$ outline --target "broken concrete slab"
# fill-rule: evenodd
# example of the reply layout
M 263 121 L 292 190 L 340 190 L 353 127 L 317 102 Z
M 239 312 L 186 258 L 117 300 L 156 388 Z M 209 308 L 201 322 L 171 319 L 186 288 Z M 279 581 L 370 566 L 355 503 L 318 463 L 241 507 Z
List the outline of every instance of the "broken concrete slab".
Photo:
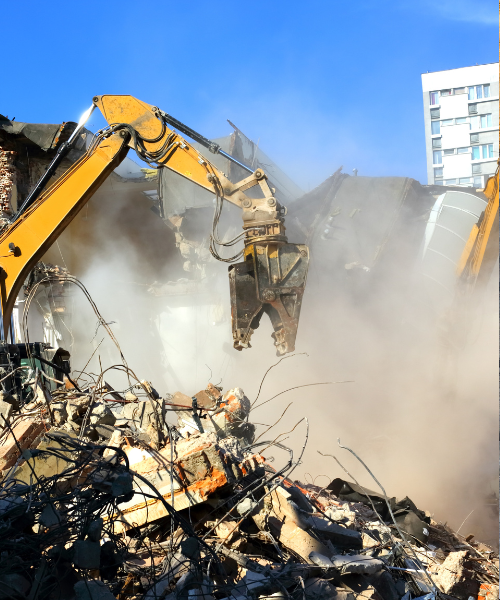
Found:
M 31 585 L 28 579 L 27 579 L 19 573 L 5 573 L 0 576 L 0 599 L 2 600 L 22 598 L 26 598 L 30 590 Z
M 113 426 L 116 422 L 116 418 L 114 414 L 104 402 L 97 402 L 92 406 L 92 410 L 90 416 L 90 424 L 95 427 L 101 425 L 109 425 Z
M 44 423 L 37 417 L 23 416 L 22 420 L 13 427 L 13 435 L 9 434 L 4 442 L 0 447 L 0 471 L 10 468 L 16 463 L 20 455 L 19 449 L 24 450 L 33 446 L 38 438 L 45 429 Z
M 31 454 L 29 450 L 22 456 L 27 460 L 17 468 L 14 473 L 16 479 L 29 485 L 32 479 L 34 470 L 37 477 L 43 477 L 47 478 L 62 472 L 68 467 L 68 462 L 61 457 L 57 455 L 57 450 L 61 448 L 61 443 L 57 440 L 72 439 L 76 439 L 76 433 L 73 432 L 63 433 L 57 430 L 50 430 L 50 436 L 44 436 L 38 444 L 32 444 L 38 452 Z
M 75 583 L 74 590 L 76 596 L 76 600 L 116 600 L 115 596 L 110 591 L 108 587 L 104 582 L 97 580 L 86 580 Z
M 362 555 L 335 555 L 331 557 L 331 561 L 334 567 L 339 571 L 341 575 L 346 574 L 363 574 L 368 575 L 376 573 L 385 567 L 385 563 L 383 561 Z
M 451 552 L 440 566 L 435 581 L 441 591 L 447 594 L 463 600 L 467 600 L 471 596 L 476 599 L 479 591 L 479 582 L 473 578 L 473 571 L 468 550 Z
M 0 400 L 0 423 L 2 427 L 4 427 L 6 422 L 7 424 L 10 420 L 11 415 L 13 411 L 13 405 L 2 400 Z
M 364 575 L 354 574 L 347 574 L 341 577 L 342 586 L 346 588 L 348 591 L 353 592 L 357 600 L 385 600 L 376 589 Z
M 330 540 L 335 547 L 344 548 L 358 549 L 362 548 L 362 540 L 359 532 L 350 530 L 335 523 L 332 523 L 323 517 L 308 514 L 300 510 L 293 500 L 291 490 L 280 485 L 272 492 L 271 497 L 273 508 L 276 514 L 281 521 L 288 519 L 288 523 L 293 522 L 305 532 L 314 532 L 314 536 L 324 537 L 325 540 Z M 308 559 L 310 552 L 316 551 L 322 554 L 328 555 L 329 553 L 325 545 L 320 542 L 321 547 L 310 547 L 309 552 L 305 555 Z M 312 536 L 304 536 L 304 551 L 310 545 L 315 545 L 311 542 L 305 541 Z
M 81 569 L 98 569 L 100 564 L 101 548 L 99 543 L 88 540 L 77 540 L 73 545 L 74 553 L 73 562 L 75 566 Z
M 311 577 L 304 582 L 304 593 L 307 600 L 330 600 L 337 597 L 337 589 L 327 580 L 316 577 Z
M 340 525 L 333 523 L 322 517 L 310 516 L 307 521 L 312 528 L 331 541 L 333 545 L 339 548 L 356 549 L 361 549 L 363 545 L 361 534 L 357 531 L 349 529 Z
M 147 477 L 156 487 L 165 500 L 179 510 L 205 502 L 214 494 L 222 491 L 249 473 L 260 469 L 260 465 L 253 456 L 246 457 L 242 462 L 218 445 L 216 436 L 211 432 L 192 436 L 188 439 L 180 440 L 175 444 L 174 465 L 170 467 L 170 445 L 157 452 L 152 453 L 138 448 L 125 448 L 132 471 Z M 168 511 L 160 500 L 149 499 L 145 500 L 140 492 L 150 493 L 150 488 L 137 481 L 133 486 L 136 493 L 133 499 L 120 505 L 120 520 L 115 526 L 117 531 L 125 531 L 129 528 L 159 519 L 168 515 Z M 173 499 L 171 495 L 172 487 L 174 492 Z
M 309 556 L 310 560 L 315 564 L 321 567 L 326 569 L 333 568 L 334 566 L 332 562 L 327 556 L 320 554 L 316 552 L 311 552 Z

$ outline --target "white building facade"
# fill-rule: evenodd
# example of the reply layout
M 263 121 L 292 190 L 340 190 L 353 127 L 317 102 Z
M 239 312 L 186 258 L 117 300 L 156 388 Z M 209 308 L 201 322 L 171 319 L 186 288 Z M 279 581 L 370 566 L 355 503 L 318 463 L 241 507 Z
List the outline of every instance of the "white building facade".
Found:
M 483 188 L 488 177 L 495 173 L 499 150 L 499 63 L 487 64 L 422 74 L 428 183 L 436 185 L 458 185 L 466 187 Z

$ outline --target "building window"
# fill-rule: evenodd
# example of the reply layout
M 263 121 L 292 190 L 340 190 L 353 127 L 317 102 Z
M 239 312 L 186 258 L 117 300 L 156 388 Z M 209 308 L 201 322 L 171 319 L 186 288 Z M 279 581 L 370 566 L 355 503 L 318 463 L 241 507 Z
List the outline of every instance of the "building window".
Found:
M 435 105 L 439 104 L 439 92 L 430 92 L 430 105 Z
M 471 184 L 472 182 L 472 178 L 468 177 L 469 178 L 460 178 L 459 180 L 459 184 Z
M 455 154 L 455 149 L 445 149 L 443 152 L 444 155 L 447 156 Z
M 480 148 L 479 146 L 475 146 L 473 147 L 472 148 L 472 160 L 476 160 L 480 159 Z
M 433 164 L 442 164 L 442 151 L 433 151 Z
M 453 91 L 455 95 L 460 94 L 464 94 L 466 93 L 466 89 L 465 87 L 462 87 L 458 88 L 454 88 L 454 90 Z
M 441 125 L 444 127 L 446 126 L 450 126 L 454 124 L 454 119 L 446 119 L 441 121 Z
M 435 135 L 440 134 L 440 121 L 432 121 L 431 124 L 431 131 L 432 135 Z
M 483 159 L 488 158 L 493 158 L 493 144 L 486 144 L 488 145 L 483 145 L 481 146 L 482 152 L 482 157 Z
M 443 168 L 441 167 L 439 168 L 435 168 L 434 171 L 434 178 L 437 179 L 442 179 L 443 177 Z
M 481 176 L 477 176 L 473 178 L 474 186 L 478 188 L 482 188 L 483 186 L 483 177 Z
M 478 111 L 477 108 L 477 104 L 470 104 L 468 107 L 468 111 L 469 115 L 477 115 Z
M 457 148 L 457 154 L 461 154 L 468 153 L 469 151 L 469 147 L 459 147 L 461 148 Z
M 462 117 L 460 118 L 456 118 L 455 120 L 455 124 L 459 125 L 462 124 L 466 124 L 467 122 L 467 117 Z
M 451 89 L 446 89 L 448 90 L 441 90 L 441 96 L 450 96 L 452 94 Z
M 472 173 L 473 175 L 477 175 L 481 174 L 482 170 L 481 166 L 482 167 L 481 163 L 477 164 L 473 164 L 472 167 Z
M 471 134 L 470 136 L 470 140 L 471 144 L 478 144 L 479 142 L 479 134 L 475 133 L 477 134 Z
M 471 130 L 472 129 L 487 128 L 492 126 L 492 117 L 491 113 L 485 115 L 470 117 Z
M 435 180 L 434 184 L 437 185 L 442 185 L 444 184 L 443 180 Z
M 432 141 L 432 147 L 437 149 L 442 147 L 442 142 L 441 138 L 433 138 Z
M 448 179 L 450 180 L 445 180 L 445 185 L 454 185 L 458 182 L 457 181 L 456 179 Z
M 473 86 L 468 88 L 468 99 L 471 100 L 486 98 L 490 97 L 490 84 L 483 84 L 485 85 Z
M 487 115 L 481 115 L 480 118 L 480 124 L 481 128 L 491 127 L 492 120 L 491 117 L 493 115 L 489 114 L 485 114 Z
M 440 117 L 440 110 L 439 108 L 435 108 L 430 110 L 431 115 L 431 119 L 439 119 Z

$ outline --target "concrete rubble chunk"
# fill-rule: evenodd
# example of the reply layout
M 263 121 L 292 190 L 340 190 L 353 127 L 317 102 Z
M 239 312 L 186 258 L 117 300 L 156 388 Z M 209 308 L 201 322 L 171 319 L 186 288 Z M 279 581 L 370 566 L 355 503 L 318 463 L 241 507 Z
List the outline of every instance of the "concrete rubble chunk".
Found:
M 385 567 L 385 563 L 383 561 L 362 555 L 338 555 L 330 557 L 334 567 L 342 574 L 363 574 L 368 575 L 376 573 Z
M 93 426 L 104 425 L 114 425 L 116 421 L 116 417 L 107 405 L 103 402 L 98 402 L 93 405 L 92 410 L 90 416 L 90 422 Z
M 365 576 L 367 581 L 374 587 L 384 600 L 400 600 L 401 596 L 405 594 L 405 584 L 404 580 L 397 580 L 402 583 L 398 586 L 388 570 L 381 570 L 371 575 Z
M 23 450 L 29 448 L 34 445 L 42 432 L 45 431 L 45 425 L 41 420 L 36 417 L 30 416 L 24 416 L 21 421 L 13 427 L 13 435 L 9 434 L 0 447 L 0 472 L 14 466 L 19 457 L 19 446 Z
M 440 590 L 446 594 L 453 596 L 462 600 L 467 600 L 470 596 L 477 597 L 479 589 L 479 582 L 471 577 L 473 570 L 470 559 L 468 550 L 451 552 L 440 566 L 436 575 L 435 581 Z
M 354 528 L 356 519 L 356 513 L 350 510 L 347 504 L 340 506 L 335 506 L 330 508 L 325 511 L 326 516 L 330 519 L 349 528 Z
M 66 421 L 68 417 L 66 406 L 65 402 L 51 402 L 51 408 L 55 426 L 59 426 L 63 425 Z
M 13 411 L 13 405 L 2 400 L 0 400 L 0 423 L 4 426 L 6 422 L 8 423 L 10 419 L 11 415 Z
M 311 528 L 312 528 L 319 532 L 332 542 L 336 546 L 340 548 L 357 549 L 361 549 L 363 545 L 361 534 L 357 531 L 350 530 L 335 523 L 333 523 L 322 517 L 311 516 L 307 518 Z
M 178 416 L 178 430 L 184 436 L 200 430 L 200 424 L 204 431 L 214 432 L 218 438 L 225 438 L 231 436 L 240 439 L 246 445 L 254 441 L 255 426 L 247 420 L 250 410 L 250 402 L 241 388 L 234 388 L 222 396 L 217 388 L 209 384 L 208 388 L 195 395 L 198 405 L 207 409 L 206 414 L 207 418 L 200 422 L 193 413 L 193 411 L 179 411 Z M 182 405 L 192 406 L 193 400 L 178 391 L 173 397 L 172 402 Z
M 104 522 L 102 518 L 100 518 L 90 523 L 90 524 L 87 530 L 87 535 L 89 540 L 93 542 L 97 542 L 100 540 L 103 526 Z
M 104 450 L 103 454 L 103 458 L 108 459 L 112 459 L 117 460 L 117 453 L 113 448 L 121 448 L 124 442 L 124 436 L 122 431 L 116 428 L 111 435 L 107 443 L 108 447 Z
M 73 561 L 76 567 L 83 569 L 99 569 L 101 548 L 98 542 L 79 540 L 73 543 L 74 553 Z
M 141 430 L 146 431 L 150 425 L 156 425 L 157 416 L 161 415 L 161 403 L 149 399 L 137 402 L 132 402 L 125 405 L 120 416 L 123 419 L 133 422 L 134 426 Z
M 66 409 L 69 421 L 76 423 L 81 421 L 85 414 L 91 402 L 91 398 L 88 394 L 83 396 L 71 397 L 67 400 L 66 405 Z
M 130 467 L 133 471 L 147 477 L 157 488 L 166 501 L 172 505 L 171 490 L 172 486 L 174 490 L 173 505 L 179 510 L 208 501 L 212 496 L 225 490 L 248 474 L 254 472 L 260 472 L 263 458 L 251 455 L 240 461 L 238 455 L 242 456 L 241 446 L 238 440 L 234 440 L 231 446 L 236 454 L 231 453 L 219 446 L 216 435 L 210 431 L 202 434 L 198 433 L 186 439 L 178 440 L 175 445 L 174 467 L 171 471 L 169 467 L 171 451 L 168 444 L 156 454 L 135 447 L 123 448 L 129 459 Z M 165 517 L 168 513 L 162 502 L 158 500 L 149 500 L 147 506 L 139 493 L 133 499 L 120 505 L 121 519 L 115 526 L 116 531 L 125 530 L 135 524 L 140 525 Z M 136 484 L 134 489 L 140 489 L 144 484 Z
M 297 523 L 297 512 L 293 504 L 290 500 L 291 496 L 287 491 L 280 488 L 271 493 L 272 510 L 267 517 L 267 522 L 273 533 L 280 541 L 283 545 L 297 554 L 306 562 L 310 563 L 314 562 L 309 558 L 312 552 L 324 555 L 328 555 L 328 548 L 320 540 L 313 536 Z
M 250 516 L 255 510 L 259 505 L 259 504 L 250 498 L 247 498 L 237 504 L 237 512 L 242 516 L 246 515 Z
M 31 586 L 30 582 L 25 577 L 18 573 L 5 573 L 0 576 L 0 600 L 11 598 L 26 598 Z
M 111 438 L 115 430 L 115 428 L 111 425 L 103 424 L 99 424 L 95 426 L 96 433 L 97 432 L 99 436 L 99 437 L 103 438 L 107 440 Z
M 108 587 L 104 582 L 97 580 L 84 580 L 75 584 L 74 589 L 77 600 L 116 600 L 115 596 L 111 592 Z
M 389 600 L 380 595 L 380 594 L 368 577 L 362 574 L 346 574 L 341 577 L 342 585 L 348 590 L 354 593 L 355 597 L 362 600 Z
M 304 582 L 304 591 L 305 595 L 308 600 L 329 600 L 337 596 L 337 589 L 329 582 L 327 580 L 316 577 L 311 577 Z
M 60 524 L 62 521 L 61 517 L 59 513 L 52 504 L 47 504 L 41 513 L 39 519 L 40 523 L 47 527 L 51 527 Z
M 19 410 L 19 399 L 18 397 L 14 395 L 4 391 L 0 391 L 0 402 L 5 402 L 9 404 L 12 406 L 15 411 Z
M 333 545 L 340 548 L 362 549 L 362 538 L 359 532 L 350 530 L 335 523 L 332 523 L 327 519 L 321 516 L 310 515 L 300 510 L 293 500 L 291 492 L 283 487 L 279 487 L 271 495 L 274 509 L 276 513 L 287 517 L 289 522 L 292 521 L 299 527 L 305 531 L 313 531 L 317 532 L 326 539 L 331 541 Z M 318 550 L 321 554 L 328 554 L 328 552 Z M 311 551 L 316 549 L 311 547 Z
M 317 565 L 321 567 L 326 569 L 331 568 L 335 567 L 334 566 L 331 560 L 326 556 L 313 551 L 313 552 L 310 553 L 309 557 L 312 562 Z

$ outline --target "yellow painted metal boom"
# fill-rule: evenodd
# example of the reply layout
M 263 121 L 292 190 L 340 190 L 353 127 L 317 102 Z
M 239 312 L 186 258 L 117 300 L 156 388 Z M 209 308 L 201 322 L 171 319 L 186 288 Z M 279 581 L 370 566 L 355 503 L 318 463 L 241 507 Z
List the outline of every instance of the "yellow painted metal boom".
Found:
M 457 267 L 457 274 L 461 282 L 469 287 L 473 287 L 487 266 L 490 267 L 495 263 L 498 256 L 498 227 L 499 205 L 499 171 L 497 166 L 496 174 L 488 179 L 484 192 L 488 200 L 486 208 L 479 220 L 473 227 Z
M 9 329 L 12 310 L 21 287 L 30 271 L 69 224 L 112 171 L 122 162 L 129 150 L 124 137 L 117 135 L 105 139 L 91 154 L 87 153 L 65 173 L 23 214 L 6 230 L 0 236 L 0 290 L 4 331 L 6 336 Z
M 217 146 L 155 107 L 130 96 L 105 95 L 94 97 L 93 102 L 101 111 L 110 126 L 98 133 L 85 155 L 37 198 L 45 183 L 43 178 L 26 201 L 15 221 L 0 234 L 0 296 L 5 337 L 9 329 L 12 310 L 19 292 L 29 272 L 113 170 L 122 162 L 131 147 L 142 159 L 161 168 L 165 166 L 215 195 L 242 208 L 245 249 L 243 262 L 230 269 L 230 281 L 234 347 L 238 349 L 249 347 L 249 340 L 264 311 L 269 314 L 275 331 L 273 335 L 278 354 L 293 351 L 310 252 L 306 246 L 289 244 L 285 235 L 284 218 L 286 211 L 275 199 L 263 169 L 258 169 L 240 182 L 233 183 L 168 124 L 172 121 L 208 144 L 209 149 L 216 151 Z M 250 198 L 244 192 L 254 186 L 259 187 L 261 198 Z

